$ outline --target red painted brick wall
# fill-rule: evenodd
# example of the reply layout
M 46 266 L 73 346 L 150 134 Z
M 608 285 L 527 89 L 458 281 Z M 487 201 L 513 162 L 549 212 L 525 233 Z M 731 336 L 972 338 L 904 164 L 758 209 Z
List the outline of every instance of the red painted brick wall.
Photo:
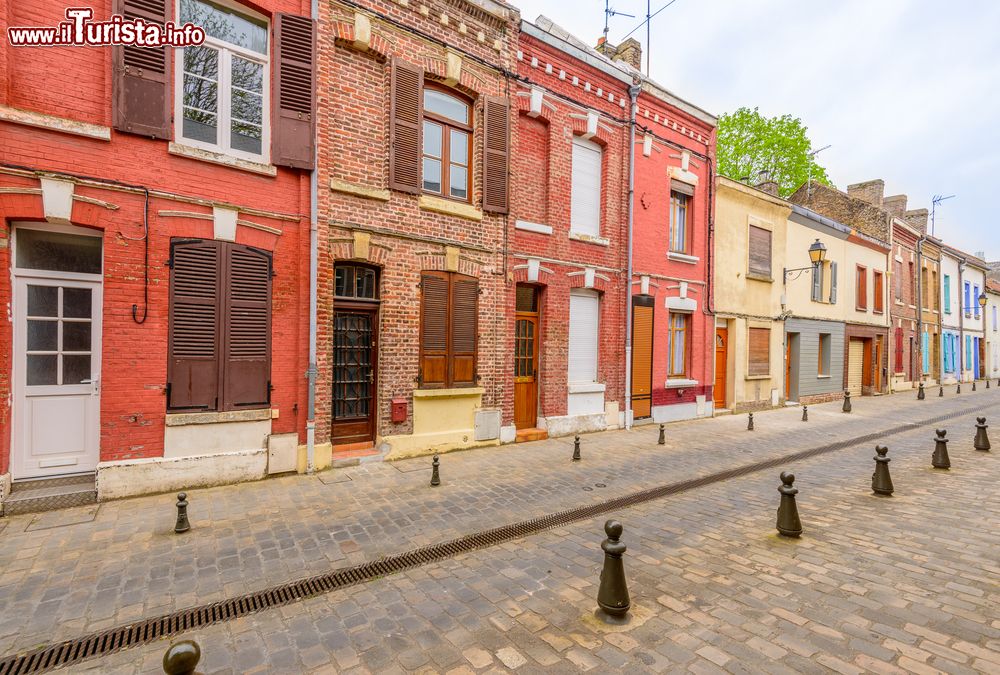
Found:
M 104 309 L 101 411 L 101 460 L 162 456 L 165 407 L 166 347 L 169 238 L 214 236 L 211 220 L 163 215 L 162 210 L 212 215 L 211 202 L 222 202 L 241 209 L 240 219 L 283 230 L 281 236 L 239 226 L 236 241 L 275 252 L 272 328 L 272 406 L 280 411 L 272 431 L 304 433 L 308 323 L 308 243 L 309 173 L 279 168 L 271 177 L 168 154 L 166 141 L 113 132 L 109 142 L 26 126 L 0 123 L 2 164 L 123 182 L 155 191 L 149 202 L 149 303 L 147 320 L 141 325 L 132 321 L 132 304 L 143 305 L 143 190 L 78 184 L 75 194 L 115 204 L 116 209 L 75 201 L 72 223 L 104 231 Z M 4 42 L 0 102 L 23 109 L 103 125 L 111 124 L 111 48 L 9 48 Z M 0 339 L 0 474 L 9 466 L 11 324 L 4 322 Z M 11 222 L 44 219 L 40 195 L 0 195 L 0 239 L 7 242 Z M 61 17 L 62 6 L 40 0 L 26 0 L 13 7 L 9 25 L 55 25 Z M 272 0 L 254 3 L 254 9 L 270 15 L 277 11 L 309 15 L 308 0 Z M 0 166 L 0 186 L 36 188 L 40 185 L 31 172 L 22 176 Z M 0 303 L 9 308 L 10 280 L 6 248 L 0 248 Z M 94 3 L 98 19 L 110 14 L 110 0 Z M 246 212 L 246 208 L 289 215 L 290 220 Z

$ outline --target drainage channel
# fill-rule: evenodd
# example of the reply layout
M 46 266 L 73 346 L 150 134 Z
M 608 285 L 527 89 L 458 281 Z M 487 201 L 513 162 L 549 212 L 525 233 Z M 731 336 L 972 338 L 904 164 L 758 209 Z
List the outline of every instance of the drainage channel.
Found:
M 651 488 L 586 506 L 571 509 L 467 535 L 447 542 L 429 545 L 369 562 L 237 597 L 113 628 L 0 660 L 0 675 L 23 675 L 40 673 L 221 622 L 229 621 L 267 609 L 278 607 L 476 550 L 489 547 L 550 529 L 704 486 L 844 449 L 914 429 L 914 423 L 906 423 L 889 429 L 683 481 Z M 967 410 L 925 420 L 918 425 L 925 426 L 972 414 Z

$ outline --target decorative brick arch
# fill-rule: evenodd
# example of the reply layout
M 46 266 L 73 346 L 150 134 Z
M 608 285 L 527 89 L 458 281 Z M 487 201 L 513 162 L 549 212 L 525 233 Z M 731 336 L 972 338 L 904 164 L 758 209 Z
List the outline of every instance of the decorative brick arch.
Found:
M 353 50 L 372 53 L 387 59 L 392 49 L 392 45 L 385 37 L 372 31 L 368 45 L 359 45 L 356 41 L 355 25 L 345 21 L 336 21 L 333 25 L 334 43 L 338 46 Z
M 592 286 L 587 286 L 587 275 L 585 269 L 580 271 L 570 272 L 566 274 L 570 281 L 569 285 L 571 289 L 576 288 L 585 288 L 598 291 L 604 293 L 608 291 L 611 279 L 606 275 L 600 272 L 595 272 Z
M 437 253 L 425 252 L 418 254 L 421 270 L 432 271 L 456 271 L 461 274 L 478 278 L 482 276 L 482 262 L 462 255 L 459 256 L 457 270 L 450 270 L 447 264 L 446 253 Z
M 598 116 L 597 129 L 596 135 L 588 137 L 588 125 L 586 117 L 572 116 L 568 119 L 571 122 L 573 135 L 583 137 L 596 143 L 606 149 L 610 145 L 616 142 L 614 130 L 603 123 L 600 116 Z
M 543 266 L 539 266 L 538 275 L 538 279 L 533 281 L 529 279 L 529 269 L 527 264 L 518 265 L 513 268 L 513 279 L 515 283 L 525 283 L 536 284 L 540 286 L 549 286 L 554 275 L 553 271 Z

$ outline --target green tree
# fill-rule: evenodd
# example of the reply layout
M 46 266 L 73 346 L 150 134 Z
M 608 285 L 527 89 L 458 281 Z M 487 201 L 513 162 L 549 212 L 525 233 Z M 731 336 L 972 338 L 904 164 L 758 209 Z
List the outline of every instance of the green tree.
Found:
M 769 118 L 760 114 L 757 108 L 742 107 L 731 113 L 723 114 L 718 121 L 717 144 L 717 173 L 735 180 L 750 179 L 751 184 L 755 184 L 761 171 L 769 172 L 771 180 L 777 183 L 782 197 L 790 195 L 810 178 L 825 184 L 831 184 L 825 169 L 817 163 L 814 156 L 810 156 L 811 144 L 806 134 L 807 130 L 800 119 L 789 115 Z

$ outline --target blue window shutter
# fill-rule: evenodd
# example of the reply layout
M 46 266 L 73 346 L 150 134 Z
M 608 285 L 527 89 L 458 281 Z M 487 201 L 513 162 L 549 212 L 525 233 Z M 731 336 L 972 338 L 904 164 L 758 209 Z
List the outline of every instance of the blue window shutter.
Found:
M 929 344 L 929 334 L 924 331 L 922 342 L 922 351 L 923 373 L 930 373 Z
M 950 275 L 944 275 L 943 282 L 944 304 L 944 309 L 945 313 L 951 313 L 950 292 Z
M 968 312 L 970 305 L 970 286 L 969 282 L 964 282 L 964 303 L 962 309 L 963 312 Z
M 945 372 L 950 372 L 948 344 L 949 344 L 949 337 L 947 334 L 943 336 L 943 368 Z
M 974 286 L 974 290 L 972 298 L 972 305 L 974 314 L 977 319 L 980 317 L 980 308 L 978 300 L 980 293 L 978 285 Z

